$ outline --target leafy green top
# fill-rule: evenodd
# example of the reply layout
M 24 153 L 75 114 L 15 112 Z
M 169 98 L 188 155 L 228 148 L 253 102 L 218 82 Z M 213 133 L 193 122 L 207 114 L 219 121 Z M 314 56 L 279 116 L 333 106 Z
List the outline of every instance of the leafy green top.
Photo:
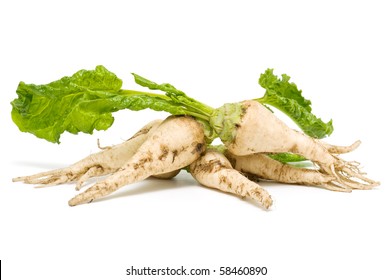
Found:
M 290 78 L 287 74 L 283 74 L 281 79 L 274 75 L 272 69 L 267 69 L 264 73 L 260 75 L 259 84 L 266 89 L 265 95 L 261 98 L 255 99 L 263 104 L 270 105 L 280 110 L 290 117 L 307 135 L 316 138 L 323 138 L 332 133 L 333 129 L 332 120 L 327 123 L 325 123 L 319 118 L 312 114 L 311 101 L 306 99 L 302 95 L 302 91 L 297 88 L 296 84 L 289 82 Z
M 91 134 L 95 130 L 106 130 L 111 126 L 114 120 L 112 113 L 124 109 L 128 109 L 136 111 L 149 108 L 158 111 L 165 111 L 173 115 L 191 115 L 203 124 L 207 141 L 210 142 L 217 137 L 217 131 L 219 127 L 212 127 L 212 119 L 219 119 L 219 109 L 212 108 L 188 96 L 168 83 L 158 84 L 136 74 L 133 74 L 136 83 L 151 90 L 159 90 L 166 93 L 162 94 L 122 89 L 122 81 L 114 74 L 102 66 L 98 66 L 93 70 L 80 70 L 73 75 L 44 85 L 39 85 L 20 83 L 17 89 L 18 98 L 12 101 L 12 119 L 21 131 L 31 133 L 46 140 L 59 143 L 60 135 L 66 131 L 73 133 L 83 132 Z M 266 89 L 266 93 L 263 97 L 256 100 L 264 104 L 272 105 L 289 115 L 310 136 L 320 138 L 330 134 L 333 130 L 331 122 L 325 124 L 311 113 L 310 101 L 302 97 L 301 92 L 294 83 L 289 83 L 289 76 L 283 75 L 282 81 L 273 75 L 273 71 L 269 69 L 260 76 L 259 84 Z M 238 120 L 234 117 L 228 121 L 234 126 Z M 229 107 L 224 107 L 229 115 L 233 116 Z
M 122 81 L 115 75 L 102 66 L 97 66 L 95 70 L 80 70 L 73 75 L 44 85 L 39 85 L 20 83 L 17 89 L 18 98 L 11 102 L 13 108 L 11 114 L 13 120 L 22 132 L 29 132 L 40 138 L 59 143 L 60 135 L 65 131 L 75 134 L 81 132 L 92 134 L 94 130 L 106 130 L 111 126 L 114 120 L 112 113 L 122 109 L 141 110 L 148 108 L 158 111 L 165 111 L 175 115 L 192 115 L 206 119 L 199 111 L 193 112 L 194 106 L 188 106 L 175 99 L 176 95 L 173 93 L 176 89 L 168 84 L 158 85 L 134 74 L 136 82 L 142 85 L 156 85 L 157 89 L 167 90 L 170 94 L 166 95 L 121 89 Z M 179 98 L 186 99 L 179 94 Z

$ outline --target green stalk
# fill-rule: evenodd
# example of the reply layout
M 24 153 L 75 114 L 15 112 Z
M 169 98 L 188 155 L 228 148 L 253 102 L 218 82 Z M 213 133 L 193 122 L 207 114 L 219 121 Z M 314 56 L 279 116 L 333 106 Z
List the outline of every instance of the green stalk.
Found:
M 119 92 L 119 94 L 132 96 L 136 95 L 147 96 L 161 98 L 165 100 L 171 100 L 170 98 L 165 95 L 148 92 L 141 91 L 129 90 L 125 89 L 121 89 Z

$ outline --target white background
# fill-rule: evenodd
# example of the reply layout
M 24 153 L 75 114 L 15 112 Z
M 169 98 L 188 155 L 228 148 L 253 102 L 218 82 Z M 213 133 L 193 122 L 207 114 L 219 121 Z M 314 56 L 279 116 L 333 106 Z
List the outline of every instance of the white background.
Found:
M 1 41 L 0 46 L 1 107 L 0 244 L 3 279 L 163 279 L 157 276 L 134 278 L 125 275 L 125 270 L 132 266 L 206 268 L 218 270 L 222 266 L 267 266 L 269 275 L 263 277 L 216 276 L 202 277 L 175 277 L 180 279 L 391 279 L 391 229 L 390 138 L 387 133 L 390 129 L 391 64 L 391 9 L 387 1 L 172 1 L 13 1 L 1 1 L 0 8 Z M 136 72 L 158 82 L 170 82 L 190 95 L 213 106 L 259 96 L 264 93 L 257 83 L 259 74 L 269 67 L 279 74 L 287 73 L 313 103 L 314 112 L 325 120 L 333 118 L 335 130 L 327 142 L 346 146 L 360 138 L 363 144 L 359 149 L 344 159 L 359 160 L 370 177 L 382 181 L 381 186 L 371 191 L 355 191 L 349 194 L 296 186 L 262 183 L 275 200 L 271 211 L 265 211 L 246 200 L 201 187 L 185 172 L 171 182 L 152 180 L 128 186 L 103 201 L 71 208 L 66 203 L 76 193 L 72 184 L 40 189 L 27 185 L 11 182 L 11 178 L 66 166 L 97 150 L 96 139 L 100 138 L 102 145 L 116 144 L 127 138 L 146 122 L 167 114 L 152 112 L 119 112 L 111 129 L 91 135 L 63 135 L 61 145 L 52 144 L 19 131 L 10 118 L 11 102 L 16 96 L 15 90 L 19 81 L 38 84 L 52 81 L 81 69 L 91 69 L 101 63 L 123 79 L 125 88 L 136 88 L 129 73 Z

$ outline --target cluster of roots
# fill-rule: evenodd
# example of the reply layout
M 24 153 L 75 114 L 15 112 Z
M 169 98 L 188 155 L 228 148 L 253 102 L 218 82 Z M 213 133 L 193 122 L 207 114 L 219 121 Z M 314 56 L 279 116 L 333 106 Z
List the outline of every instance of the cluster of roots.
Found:
M 337 158 L 338 164 L 325 167 L 321 166 L 320 168 L 320 172 L 330 175 L 332 175 L 331 180 L 328 182 L 321 185 L 330 190 L 336 191 L 349 192 L 353 190 L 368 190 L 379 185 L 379 182 L 372 180 L 366 176 L 367 174 L 360 169 L 360 163 L 355 161 L 348 162 L 341 159 Z
M 144 141 L 156 137 L 149 135 L 161 125 L 162 121 L 155 121 L 145 126 L 130 139 L 116 146 L 102 148 L 100 152 L 90 155 L 70 166 L 65 168 L 44 172 L 33 175 L 14 178 L 12 181 L 38 185 L 38 187 L 58 185 L 70 182 L 76 182 L 76 190 L 80 190 L 89 179 L 105 175 L 109 175 L 82 193 L 71 199 L 69 203 L 71 206 L 92 201 L 103 196 L 107 195 L 122 186 L 144 179 L 149 176 L 154 176 L 158 178 L 170 179 L 177 175 L 181 168 L 186 168 L 201 185 L 217 189 L 243 197 L 247 197 L 260 203 L 262 207 L 268 209 L 272 204 L 271 196 L 260 185 L 249 178 L 260 178 L 284 183 L 322 187 L 331 191 L 350 192 L 354 190 L 367 190 L 379 185 L 376 181 L 369 179 L 361 170 L 357 161 L 350 162 L 342 160 L 339 155 L 355 150 L 359 145 L 359 140 L 350 146 L 333 146 L 314 139 L 316 144 L 321 147 L 328 159 L 322 162 L 314 162 L 315 168 L 301 168 L 275 160 L 262 153 L 239 156 L 231 154 L 227 150 L 213 149 L 206 149 L 205 144 L 194 142 L 189 145 L 189 154 L 194 158 L 184 166 L 179 165 L 175 169 L 163 166 L 159 172 L 153 171 L 146 176 L 134 176 L 136 164 L 130 164 L 132 158 Z M 160 165 L 164 159 L 170 165 L 178 158 L 181 147 L 168 148 L 161 145 L 159 155 L 150 154 L 151 161 L 138 162 L 139 167 L 143 169 L 154 168 L 154 159 Z M 133 181 L 128 180 L 131 176 L 135 177 Z
M 380 183 L 371 179 L 365 176 L 368 175 L 360 169 L 360 162 L 354 161 L 345 161 L 339 157 L 340 154 L 352 152 L 354 150 L 360 145 L 361 141 L 357 141 L 350 146 L 340 147 L 342 146 L 334 146 L 323 143 L 321 144 L 326 148 L 328 153 L 335 159 L 334 163 L 329 165 L 319 165 L 319 171 L 324 174 L 332 176 L 330 181 L 327 182 L 321 185 L 329 190 L 345 192 L 350 192 L 353 190 L 368 190 L 379 185 Z

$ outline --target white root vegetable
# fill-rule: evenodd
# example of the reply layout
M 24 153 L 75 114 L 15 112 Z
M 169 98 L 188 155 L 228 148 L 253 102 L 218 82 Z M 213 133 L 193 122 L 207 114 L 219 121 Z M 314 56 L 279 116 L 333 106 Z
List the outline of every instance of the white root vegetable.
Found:
M 164 173 L 152 175 L 152 177 L 159 179 L 164 179 L 166 180 L 174 178 L 181 170 L 179 169 L 177 170 L 176 170 Z
M 256 201 L 262 205 L 266 210 L 272 205 L 272 200 L 268 192 L 256 183 L 251 181 L 232 167 L 228 159 L 221 153 L 209 150 L 204 155 L 190 165 L 190 171 L 193 177 L 201 184 L 208 187 L 218 189 L 224 192 L 235 194 L 241 197 L 247 197 Z
M 317 170 L 304 168 L 295 167 L 287 164 L 285 164 L 273 159 L 266 155 L 261 153 L 243 156 L 237 156 L 228 152 L 224 154 L 230 161 L 233 167 L 237 170 L 253 177 L 270 180 L 283 183 L 304 185 L 309 186 L 317 186 L 332 190 L 340 190 L 332 183 L 336 180 L 334 176 L 322 173 Z
M 205 149 L 204 131 L 202 125 L 193 118 L 185 116 L 176 117 L 172 116 L 163 121 L 158 128 L 149 135 L 148 139 L 144 142 L 133 156 L 115 173 L 87 189 L 86 191 L 77 195 L 69 201 L 69 205 L 73 206 L 84 203 L 90 202 L 110 194 L 125 185 L 140 181 L 150 176 L 169 172 L 180 169 L 189 165 L 198 158 Z
M 250 100 L 244 101 L 241 105 L 242 114 L 239 123 L 235 124 L 236 130 L 232 132 L 232 137 L 224 142 L 229 151 L 234 155 L 241 156 L 258 153 L 280 153 L 289 152 L 301 155 L 315 163 L 320 167 L 320 171 L 324 173 L 335 177 L 335 181 L 333 184 L 335 190 L 344 191 L 350 191 L 353 189 L 369 189 L 380 184 L 368 178 L 359 170 L 357 162 L 347 162 L 335 155 L 335 153 L 339 153 L 355 149 L 360 144 L 356 142 L 346 150 L 341 147 L 323 144 L 316 140 L 290 128 L 279 119 L 270 111 L 258 102 Z
M 319 141 L 320 144 L 326 148 L 329 153 L 339 155 L 337 154 L 342 154 L 351 152 L 358 148 L 362 141 L 358 140 L 349 146 L 338 146 L 329 144 L 322 141 Z
M 76 188 L 78 191 L 87 180 L 93 177 L 105 175 L 115 172 L 131 157 L 148 137 L 162 122 L 161 120 L 155 120 L 142 127 L 136 134 L 126 141 L 120 144 L 114 146 L 102 148 L 103 150 L 97 153 L 92 154 L 68 167 L 40 173 L 33 175 L 14 178 L 13 181 L 15 182 L 19 181 L 30 184 L 37 184 L 43 186 L 49 186 L 61 184 L 69 182 L 77 181 Z

